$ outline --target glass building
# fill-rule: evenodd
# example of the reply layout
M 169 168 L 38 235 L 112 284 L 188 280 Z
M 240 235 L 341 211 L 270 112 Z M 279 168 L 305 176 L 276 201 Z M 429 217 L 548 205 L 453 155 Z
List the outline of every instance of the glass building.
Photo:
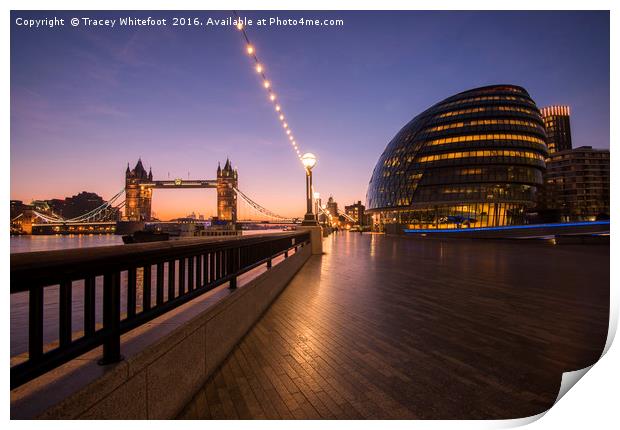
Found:
M 550 154 L 561 151 L 563 151 L 572 149 L 572 144 L 570 122 L 570 110 L 569 106 L 549 106 L 541 109 L 541 113 L 544 123 L 546 131 L 548 150 Z
M 593 221 L 597 219 L 609 219 L 610 211 L 610 150 L 595 149 L 590 146 L 579 147 L 579 148 L 560 151 L 550 155 L 546 162 L 546 169 L 542 191 L 539 195 L 541 209 L 554 212 L 557 218 L 548 221 Z
M 536 189 L 541 185 L 547 151 L 545 128 L 540 111 L 525 89 L 512 85 L 495 85 L 465 91 L 441 101 L 417 116 L 404 126 L 389 143 L 375 166 L 367 192 L 367 211 L 373 214 L 373 222 L 376 229 L 397 232 L 403 228 L 458 228 L 500 226 L 524 223 L 526 209 L 536 206 Z

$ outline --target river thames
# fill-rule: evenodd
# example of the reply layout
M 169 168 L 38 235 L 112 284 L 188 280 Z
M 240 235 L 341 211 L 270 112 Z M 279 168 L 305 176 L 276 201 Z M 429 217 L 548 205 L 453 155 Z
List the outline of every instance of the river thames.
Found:
M 11 236 L 10 243 L 10 253 L 43 251 L 78 248 L 84 248 L 101 246 L 122 245 L 122 235 L 22 235 L 20 236 Z M 281 232 L 281 229 L 264 229 L 260 230 L 244 230 L 242 235 L 267 234 Z

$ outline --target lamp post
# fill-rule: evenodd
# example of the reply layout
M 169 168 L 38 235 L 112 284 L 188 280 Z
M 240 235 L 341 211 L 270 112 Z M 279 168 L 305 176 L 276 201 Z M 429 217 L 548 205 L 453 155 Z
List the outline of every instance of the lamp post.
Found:
M 320 194 L 319 192 L 315 192 L 313 193 L 314 201 L 314 209 L 316 216 L 317 223 L 319 220 L 319 212 L 320 198 Z
M 301 225 L 304 226 L 319 226 L 313 213 L 312 200 L 313 197 L 312 192 L 312 168 L 316 165 L 317 161 L 316 156 L 311 153 L 305 153 L 301 159 L 306 171 L 306 190 L 307 208 L 307 212 Z

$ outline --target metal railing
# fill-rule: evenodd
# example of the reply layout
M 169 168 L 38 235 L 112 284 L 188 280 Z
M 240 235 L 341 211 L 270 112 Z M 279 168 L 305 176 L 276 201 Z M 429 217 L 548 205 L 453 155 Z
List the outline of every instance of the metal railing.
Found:
M 311 241 L 308 231 L 217 240 L 191 240 L 147 243 L 131 245 L 15 254 L 11 255 L 11 272 L 10 287 L 11 295 L 28 293 L 28 352 L 26 360 L 11 367 L 11 390 L 103 344 L 103 355 L 99 364 L 113 363 L 121 360 L 121 335 L 225 283 L 236 289 L 238 276 L 264 264 L 271 269 L 273 259 L 280 256 L 288 257 L 289 252 L 296 252 Z M 44 342 L 44 293 L 49 288 L 57 290 L 58 303 L 54 310 L 58 317 L 58 335 L 55 343 Z M 76 287 L 83 291 L 83 330 L 75 332 L 73 323 L 73 292 Z M 101 301 L 97 301 L 97 286 L 103 279 Z M 125 295 L 125 313 L 121 308 L 121 295 Z M 101 318 L 100 324 L 95 321 L 97 313 Z

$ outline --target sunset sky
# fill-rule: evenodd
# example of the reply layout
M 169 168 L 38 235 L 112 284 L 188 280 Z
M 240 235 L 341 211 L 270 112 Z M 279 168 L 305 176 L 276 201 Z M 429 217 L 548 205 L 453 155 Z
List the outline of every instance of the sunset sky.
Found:
M 298 216 L 304 213 L 304 174 L 245 51 L 240 33 L 232 27 L 103 28 L 65 27 L 29 29 L 15 25 L 15 17 L 134 16 L 151 17 L 194 16 L 223 18 L 230 15 L 222 12 L 161 12 L 49 13 L 13 11 L 11 34 L 11 198 L 23 200 L 61 198 L 86 190 L 109 198 L 124 187 L 124 173 L 128 162 L 133 167 L 140 156 L 147 169 L 151 166 L 156 179 L 179 178 L 215 179 L 217 164 L 229 158 L 239 171 L 239 188 L 265 207 L 286 216 Z M 251 27 L 247 28 L 302 150 L 318 154 L 314 183 L 325 199 L 332 194 L 341 206 L 364 198 L 374 164 L 393 135 L 415 115 L 452 94 L 483 85 L 506 83 L 524 86 L 540 108 L 550 104 L 570 104 L 574 146 L 609 148 L 609 12 L 239 12 L 254 19 L 262 17 L 344 19 L 343 27 Z M 154 191 L 153 210 L 163 220 L 192 212 L 215 215 L 215 190 Z M 242 217 L 251 211 L 240 208 Z

